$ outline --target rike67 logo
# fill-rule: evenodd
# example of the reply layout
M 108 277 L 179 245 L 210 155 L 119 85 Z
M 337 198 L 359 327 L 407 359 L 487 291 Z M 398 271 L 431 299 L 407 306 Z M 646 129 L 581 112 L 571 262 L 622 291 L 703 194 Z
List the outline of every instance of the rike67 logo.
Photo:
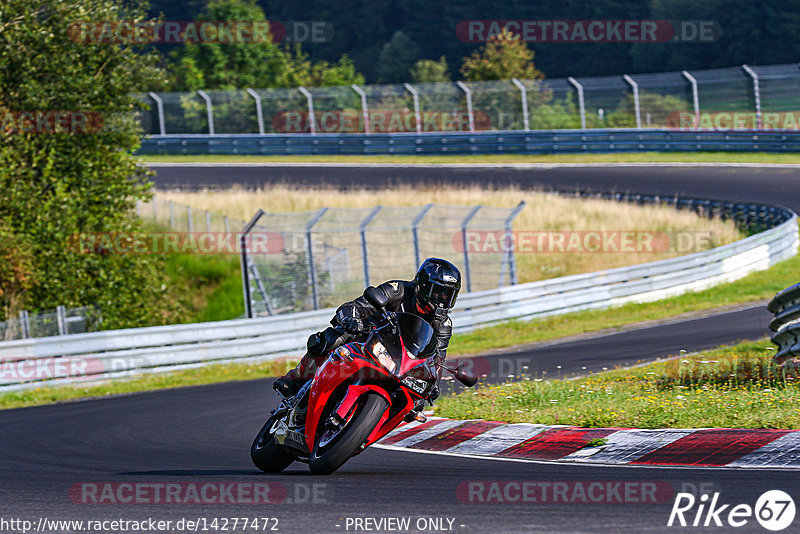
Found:
M 677 493 L 668 521 L 667 526 L 718 527 L 727 526 L 736 528 L 745 526 L 754 519 L 764 528 L 771 531 L 782 531 L 791 525 L 795 517 L 796 510 L 794 501 L 786 492 L 779 490 L 771 490 L 762 494 L 757 500 L 754 507 L 747 504 L 724 504 L 720 502 L 720 493 L 716 492 L 710 496 L 705 493 L 698 498 L 690 493 Z

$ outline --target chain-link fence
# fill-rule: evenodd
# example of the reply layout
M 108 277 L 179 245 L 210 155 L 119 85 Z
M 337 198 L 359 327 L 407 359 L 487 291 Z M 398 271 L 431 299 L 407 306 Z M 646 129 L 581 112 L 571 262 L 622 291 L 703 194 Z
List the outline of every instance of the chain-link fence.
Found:
M 154 195 L 149 202 L 137 201 L 136 212 L 138 216 L 148 220 L 163 228 L 180 232 L 234 233 L 240 232 L 245 225 L 245 221 L 203 210 L 197 210 L 188 205 L 165 200 Z
M 505 80 L 497 81 L 326 87 L 143 94 L 139 97 L 151 107 L 140 114 L 141 125 L 147 134 L 186 134 L 367 133 L 407 132 L 414 133 L 458 131 L 629 128 L 720 129 L 735 120 L 738 127 L 756 129 L 797 129 L 795 112 L 799 112 L 800 67 L 796 64 L 788 64 L 647 74 L 539 80 Z
M 54 310 L 32 314 L 27 311 L 21 311 L 17 317 L 10 318 L 5 321 L 0 321 L 0 340 L 4 341 L 80 333 L 98 329 L 100 319 L 91 307 L 68 308 L 60 305 Z
M 242 265 L 247 274 L 243 279 L 248 316 L 271 315 L 336 306 L 361 294 L 366 286 L 379 284 L 387 280 L 412 278 L 423 259 L 431 256 L 448 258 L 462 270 L 462 292 L 476 291 L 514 284 L 517 280 L 515 258 L 512 252 L 471 253 L 466 241 L 468 228 L 502 232 L 511 229 L 511 223 L 525 203 L 521 203 L 514 209 L 479 206 L 447 206 L 430 204 L 422 207 L 380 207 L 352 209 L 324 208 L 313 212 L 291 213 L 269 213 L 261 211 L 247 224 L 242 241 Z

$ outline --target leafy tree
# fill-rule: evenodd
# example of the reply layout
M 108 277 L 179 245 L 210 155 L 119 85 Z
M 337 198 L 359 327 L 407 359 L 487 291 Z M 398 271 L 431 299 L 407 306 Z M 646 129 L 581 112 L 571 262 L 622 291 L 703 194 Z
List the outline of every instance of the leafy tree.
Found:
M 0 16 L 0 176 L 0 217 L 8 231 L 19 238 L 16 242 L 29 244 L 32 285 L 16 284 L 33 310 L 53 308 L 57 305 L 98 307 L 106 327 L 145 325 L 163 322 L 170 317 L 170 300 L 158 259 L 145 255 L 99 254 L 83 253 L 73 244 L 79 232 L 126 232 L 140 229 L 131 211 L 137 199 L 147 199 L 151 184 L 131 153 L 140 145 L 140 130 L 135 123 L 117 118 L 130 116 L 141 105 L 132 93 L 142 87 L 163 82 L 163 74 L 156 67 L 157 57 L 128 44 L 111 44 L 77 36 L 70 29 L 82 21 L 142 20 L 144 12 L 140 7 L 123 8 L 113 0 L 40 0 L 33 4 L 27 0 L 3 0 Z M 44 123 L 22 121 L 22 112 L 68 111 L 71 127 L 62 132 L 45 132 Z M 4 277 L 3 290 L 14 292 L 15 284 Z M 95 129 L 100 118 L 103 122 L 103 129 Z
M 464 59 L 461 72 L 465 79 L 469 81 L 500 80 L 513 78 L 528 79 L 543 79 L 543 74 L 533 65 L 534 52 L 528 48 L 518 35 L 514 35 L 505 29 L 500 33 L 489 38 L 485 46 L 475 52 L 470 56 Z
M 450 82 L 451 80 L 445 56 L 443 56 L 437 61 L 426 59 L 420 60 L 416 62 L 409 72 L 411 79 L 414 83 L 425 83 Z
M 238 42 L 190 42 L 173 52 L 173 89 L 184 90 L 199 89 L 194 84 L 203 83 L 205 89 L 231 89 L 251 87 L 289 87 L 293 81 L 287 78 L 292 71 L 287 58 L 279 45 L 268 39 L 262 42 L 249 42 L 245 40 Z M 197 16 L 197 21 L 267 21 L 264 13 L 254 0 L 209 0 L 203 12 Z
M 391 40 L 384 45 L 379 59 L 378 76 L 380 82 L 399 83 L 408 81 L 408 74 L 409 70 L 413 65 L 415 60 L 419 55 L 419 48 L 406 34 L 401 31 L 397 31 L 393 35 Z

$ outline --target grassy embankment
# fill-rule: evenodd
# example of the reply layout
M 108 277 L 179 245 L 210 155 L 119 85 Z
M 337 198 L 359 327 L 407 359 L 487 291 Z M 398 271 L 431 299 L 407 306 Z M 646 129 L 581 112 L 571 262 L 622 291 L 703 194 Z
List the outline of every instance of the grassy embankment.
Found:
M 480 387 L 476 390 L 440 399 L 437 404 L 437 415 L 459 419 L 482 419 L 549 424 L 562 424 L 586 427 L 683 428 L 726 427 L 800 429 L 800 373 L 796 368 L 778 368 L 770 362 L 775 349 L 767 339 L 706 351 L 636 368 L 612 371 L 574 380 L 557 380 L 525 379 L 494 386 Z

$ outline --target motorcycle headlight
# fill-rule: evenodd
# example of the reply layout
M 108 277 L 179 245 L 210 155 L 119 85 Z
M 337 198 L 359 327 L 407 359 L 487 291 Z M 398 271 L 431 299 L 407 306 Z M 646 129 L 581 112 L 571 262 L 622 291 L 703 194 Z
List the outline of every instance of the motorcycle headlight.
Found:
M 394 360 L 390 356 L 388 351 L 382 343 L 376 342 L 373 346 L 372 351 L 378 360 L 390 373 L 394 373 L 396 368 L 396 364 Z

